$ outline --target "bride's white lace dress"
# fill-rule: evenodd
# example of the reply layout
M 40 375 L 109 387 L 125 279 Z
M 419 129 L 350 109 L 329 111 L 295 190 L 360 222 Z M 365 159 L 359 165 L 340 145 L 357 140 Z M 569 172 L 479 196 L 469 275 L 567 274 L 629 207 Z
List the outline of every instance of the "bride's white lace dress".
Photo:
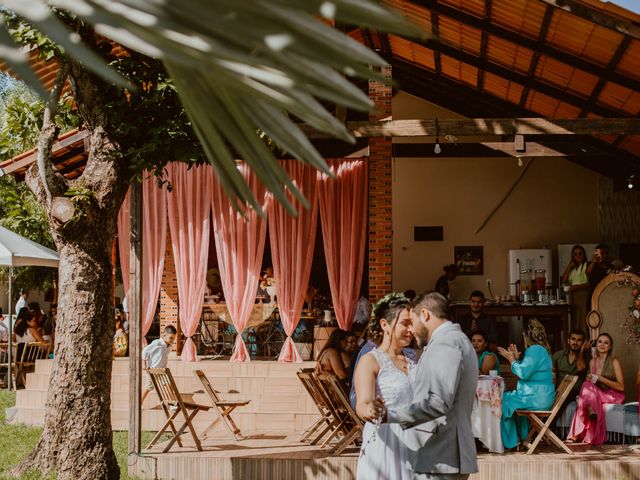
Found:
M 410 479 L 412 473 L 405 464 L 406 454 L 403 439 L 403 429 L 397 424 L 384 423 L 376 427 L 373 423 L 367 422 L 364 427 L 362 445 L 357 468 L 357 480 L 403 480 Z M 380 367 L 376 382 L 377 394 L 383 398 L 387 408 L 394 409 L 398 407 L 408 405 L 412 402 L 413 394 L 410 378 L 414 362 L 408 358 L 409 371 L 408 375 L 396 367 L 387 353 L 374 349 L 370 354 L 374 355 Z

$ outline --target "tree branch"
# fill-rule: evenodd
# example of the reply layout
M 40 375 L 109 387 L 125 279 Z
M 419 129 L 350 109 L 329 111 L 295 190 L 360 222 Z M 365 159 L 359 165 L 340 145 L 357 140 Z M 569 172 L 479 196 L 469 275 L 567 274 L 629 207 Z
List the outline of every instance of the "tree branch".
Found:
M 49 209 L 52 199 L 52 186 L 57 194 L 63 193 L 66 189 L 66 185 L 62 176 L 58 175 L 53 168 L 52 163 L 52 147 L 54 142 L 58 135 L 59 129 L 54 120 L 58 107 L 58 103 L 64 87 L 69 71 L 69 66 L 67 60 L 61 60 L 61 64 L 50 95 L 44 110 L 43 123 L 38 142 L 37 157 L 37 166 L 40 179 L 45 196 L 45 204 Z

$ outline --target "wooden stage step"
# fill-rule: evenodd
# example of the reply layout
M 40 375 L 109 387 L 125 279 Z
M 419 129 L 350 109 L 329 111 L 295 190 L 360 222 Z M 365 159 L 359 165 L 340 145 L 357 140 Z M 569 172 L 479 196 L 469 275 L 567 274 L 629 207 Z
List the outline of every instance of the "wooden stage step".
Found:
M 209 360 L 190 363 L 171 358 L 168 365 L 181 392 L 188 393 L 196 392 L 193 398 L 199 403 L 209 404 L 208 397 L 204 394 L 202 385 L 193 374 L 193 370 L 203 370 L 223 400 L 251 400 L 250 404 L 235 411 L 233 416 L 240 428 L 252 432 L 260 431 L 301 432 L 318 417 L 315 406 L 295 374 L 298 369 L 314 367 L 315 362 L 304 362 L 300 364 L 292 364 L 269 361 L 255 361 L 247 364 L 231 363 L 227 360 Z M 12 422 L 40 426 L 44 424 L 46 396 L 53 360 L 37 361 L 35 372 L 27 375 L 26 388 L 17 392 L 16 405 Z M 112 426 L 115 430 L 126 430 L 128 426 L 129 378 L 128 371 L 128 359 L 114 359 L 111 390 Z M 143 430 L 158 430 L 164 422 L 163 411 L 152 408 L 158 405 L 157 395 L 153 391 L 145 402 L 142 418 Z M 205 428 L 217 415 L 211 411 L 199 414 L 195 421 L 196 428 Z
M 339 457 L 328 456 L 326 451 L 297 442 L 299 436 L 279 436 L 275 434 L 259 436 L 238 442 L 216 439 L 208 440 L 203 443 L 204 452 L 199 452 L 188 442 L 184 448 L 175 447 L 167 454 L 159 453 L 162 445 L 144 453 L 135 460 L 130 458 L 129 475 L 144 479 L 172 480 L 176 479 L 209 480 L 213 471 L 217 480 L 260 480 L 267 479 L 290 480 L 355 480 L 359 450 L 353 448 Z M 470 476 L 468 480 L 493 480 L 497 479 L 520 480 L 633 480 L 640 479 L 640 445 L 628 446 L 608 446 L 594 447 L 575 445 L 576 455 L 568 455 L 546 446 L 540 447 L 539 453 L 529 456 L 523 453 L 491 454 L 481 454 L 478 458 L 479 472 Z

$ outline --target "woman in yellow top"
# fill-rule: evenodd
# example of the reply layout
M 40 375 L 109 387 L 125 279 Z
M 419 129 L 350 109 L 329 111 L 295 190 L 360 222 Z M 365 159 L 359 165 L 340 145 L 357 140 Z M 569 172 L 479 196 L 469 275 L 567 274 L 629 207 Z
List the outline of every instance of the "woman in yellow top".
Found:
M 127 355 L 128 347 L 128 336 L 123 327 L 122 318 L 117 314 L 115 322 L 115 326 L 116 330 L 114 336 L 112 348 L 112 355 L 115 357 L 123 357 Z
M 587 311 L 587 303 L 589 299 L 589 283 L 587 275 L 587 265 L 588 265 L 586 252 L 583 246 L 579 245 L 575 245 L 572 249 L 572 258 L 566 268 L 562 277 L 562 283 L 570 285 L 570 302 L 574 309 L 574 315 L 572 315 L 572 328 L 584 328 Z

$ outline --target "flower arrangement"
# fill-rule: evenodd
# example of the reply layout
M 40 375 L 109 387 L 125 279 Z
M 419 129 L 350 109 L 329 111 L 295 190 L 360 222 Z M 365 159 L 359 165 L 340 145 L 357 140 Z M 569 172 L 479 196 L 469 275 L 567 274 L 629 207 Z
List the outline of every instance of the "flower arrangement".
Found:
M 632 300 L 629 309 L 629 314 L 623 323 L 622 327 L 627 330 L 627 337 L 626 342 L 630 344 L 634 343 L 636 344 L 640 344 L 640 284 L 630 277 L 625 276 L 625 278 L 618 283 L 622 286 L 632 286 L 632 291 L 631 289 Z
M 276 285 L 276 281 L 273 275 L 273 269 L 269 266 L 262 274 L 260 278 L 260 287 L 264 289 L 268 288 L 266 287 L 271 287 Z

